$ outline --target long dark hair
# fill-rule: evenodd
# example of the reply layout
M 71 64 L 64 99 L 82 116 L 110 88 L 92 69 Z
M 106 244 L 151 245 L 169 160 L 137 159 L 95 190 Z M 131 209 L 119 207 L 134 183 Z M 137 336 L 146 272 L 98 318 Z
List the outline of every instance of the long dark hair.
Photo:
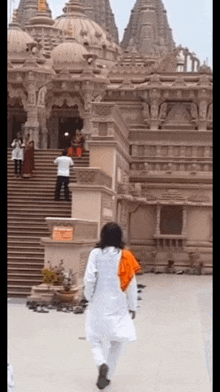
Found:
M 112 247 L 123 249 L 125 245 L 122 238 L 123 238 L 123 234 L 122 230 L 118 224 L 114 222 L 109 222 L 103 226 L 100 236 L 100 241 L 96 244 L 96 248 L 99 248 L 104 249 L 105 247 L 114 246 Z

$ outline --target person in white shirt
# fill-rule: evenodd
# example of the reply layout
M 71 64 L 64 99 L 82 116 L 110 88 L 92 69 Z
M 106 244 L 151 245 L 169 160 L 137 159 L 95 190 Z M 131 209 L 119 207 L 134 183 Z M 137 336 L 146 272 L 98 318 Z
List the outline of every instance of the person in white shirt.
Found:
M 68 188 L 70 172 L 70 167 L 74 165 L 74 164 L 73 160 L 69 157 L 67 156 L 68 152 L 67 148 L 62 152 L 62 156 L 59 157 L 55 159 L 54 163 L 58 165 L 57 180 L 55 191 L 55 201 L 59 201 L 60 199 L 60 193 L 62 185 L 63 183 L 64 185 L 64 190 L 65 200 L 67 201 L 71 201 L 69 197 L 69 188 Z
M 14 160 L 15 168 L 15 176 L 17 177 L 21 176 L 22 164 L 22 162 L 24 158 L 24 148 L 25 146 L 23 142 L 22 137 L 20 132 L 18 132 L 15 139 L 13 141 L 11 145 L 12 148 L 13 146 L 12 155 L 12 160 Z

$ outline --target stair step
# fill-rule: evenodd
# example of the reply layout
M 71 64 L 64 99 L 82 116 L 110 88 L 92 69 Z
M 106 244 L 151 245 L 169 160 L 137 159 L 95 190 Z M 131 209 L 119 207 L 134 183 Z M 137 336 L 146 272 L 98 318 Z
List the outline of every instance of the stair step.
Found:
M 49 236 L 49 232 L 45 218 L 49 216 L 60 217 L 71 217 L 71 202 L 64 201 L 64 192 L 62 188 L 61 193 L 61 201 L 57 202 L 53 201 L 57 175 L 57 167 L 54 163 L 55 158 L 61 155 L 62 150 L 35 150 L 35 169 L 32 178 L 15 178 L 14 171 L 14 163 L 11 159 L 12 148 L 7 151 L 7 161 L 8 165 L 7 170 L 8 220 L 8 256 L 7 268 L 8 282 L 8 297 L 25 297 L 30 295 L 32 285 L 42 284 L 42 270 L 44 266 L 44 248 L 41 244 L 40 239 L 42 237 Z M 89 167 L 89 152 L 85 152 L 81 159 L 73 158 L 75 167 Z M 73 167 L 70 172 L 70 182 L 75 183 L 77 179 Z

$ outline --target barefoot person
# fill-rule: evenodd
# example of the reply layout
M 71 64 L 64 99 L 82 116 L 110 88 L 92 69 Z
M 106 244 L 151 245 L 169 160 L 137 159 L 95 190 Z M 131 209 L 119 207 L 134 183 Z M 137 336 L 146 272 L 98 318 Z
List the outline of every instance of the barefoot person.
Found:
M 136 340 L 136 334 L 133 320 L 135 317 L 137 305 L 137 286 L 135 274 L 140 271 L 140 267 L 133 254 L 128 250 L 123 249 L 124 245 L 122 238 L 122 230 L 115 222 L 109 222 L 102 228 L 100 241 L 90 254 L 84 278 L 85 289 L 84 292 L 86 298 L 89 302 L 89 306 L 86 315 L 86 339 L 91 342 L 94 361 L 98 368 L 99 373 L 96 386 L 100 389 L 104 389 L 108 385 L 109 385 L 116 370 L 117 363 L 124 344 L 126 342 L 132 342 Z

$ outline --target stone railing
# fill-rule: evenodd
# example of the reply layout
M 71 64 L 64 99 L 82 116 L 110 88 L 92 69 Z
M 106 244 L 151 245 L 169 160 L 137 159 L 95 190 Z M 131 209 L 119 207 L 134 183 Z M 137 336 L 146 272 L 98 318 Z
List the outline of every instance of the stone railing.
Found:
M 178 249 L 182 249 L 185 247 L 187 238 L 185 236 L 181 235 L 164 235 L 160 234 L 158 235 L 154 235 L 154 239 L 156 247 L 164 250 L 171 249 L 173 250 Z
M 102 185 L 107 187 L 110 188 L 112 187 L 112 178 L 103 171 L 98 168 L 81 168 L 79 167 L 74 169 L 76 176 L 77 185 L 78 184 L 89 185 Z

